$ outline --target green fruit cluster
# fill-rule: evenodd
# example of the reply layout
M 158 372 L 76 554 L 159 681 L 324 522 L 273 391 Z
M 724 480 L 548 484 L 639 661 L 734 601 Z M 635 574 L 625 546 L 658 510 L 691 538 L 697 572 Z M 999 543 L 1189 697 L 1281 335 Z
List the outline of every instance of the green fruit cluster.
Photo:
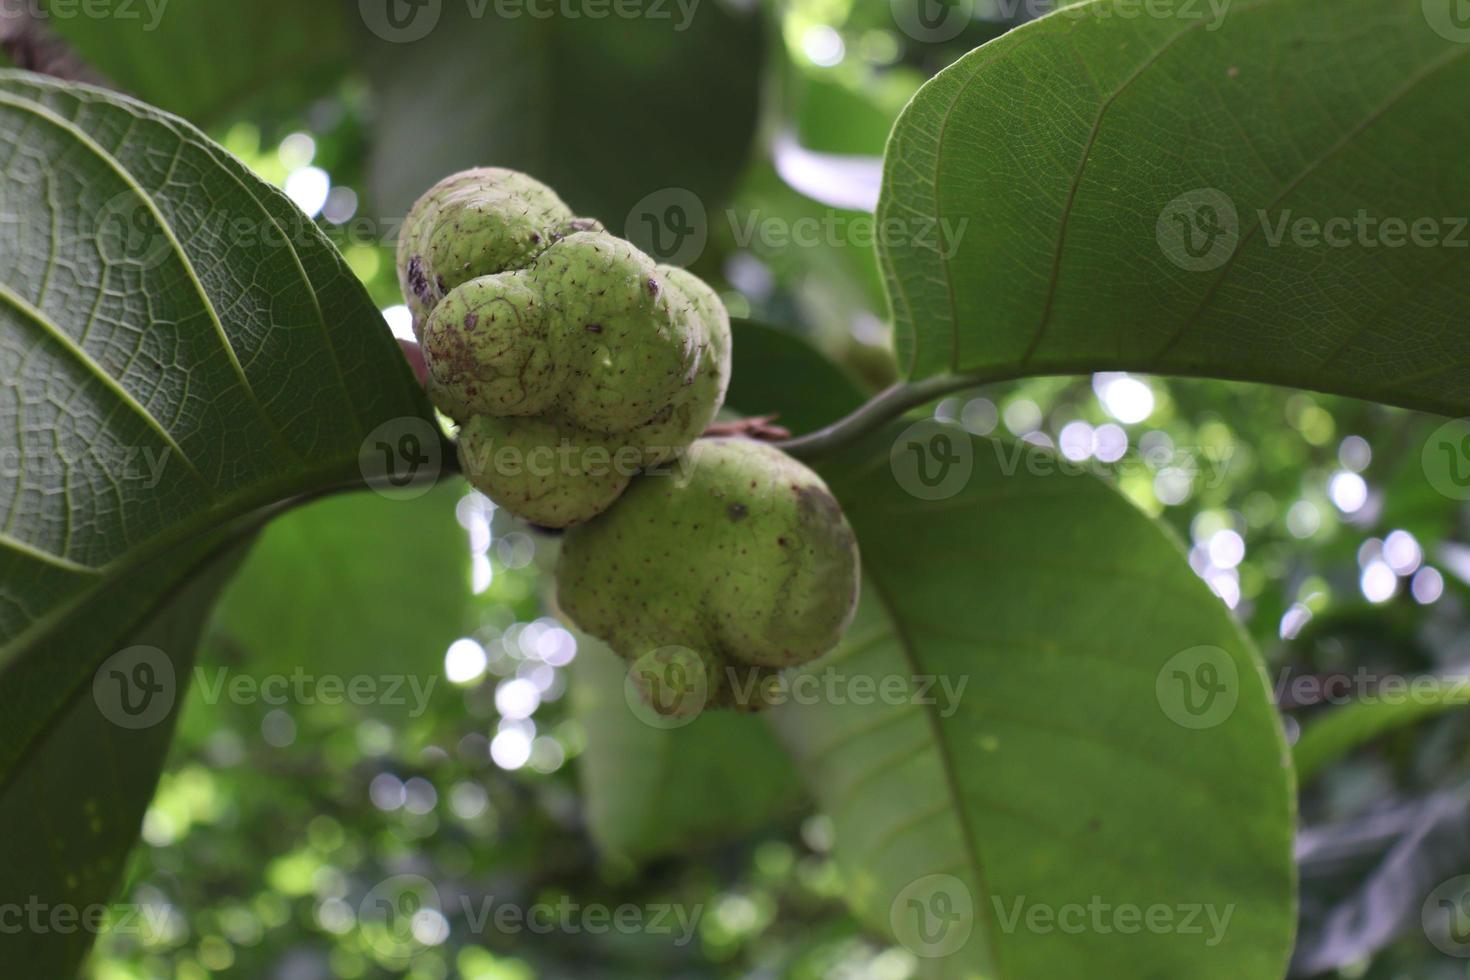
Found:
M 629 678 L 657 712 L 672 716 L 692 715 L 708 705 L 756 709 L 766 704 L 779 671 L 811 661 L 835 646 L 854 614 L 860 580 L 856 540 L 835 498 L 817 475 L 773 446 L 742 438 L 699 438 L 720 411 L 730 378 L 730 326 L 723 304 L 707 284 L 681 269 L 662 266 L 591 219 L 577 218 L 549 188 L 513 170 L 481 169 L 453 175 L 429 190 L 410 213 L 398 251 L 400 279 L 427 365 L 430 399 L 457 423 L 461 466 L 469 481 L 501 506 L 538 525 L 569 528 L 558 572 L 560 605 L 571 618 L 634 666 Z
M 638 668 L 632 674 L 635 684 L 685 685 L 683 689 L 645 691 L 646 698 L 673 715 L 707 706 L 762 708 L 778 671 L 809 662 L 836 646 L 855 612 L 859 571 L 857 542 L 837 502 L 819 476 L 774 447 L 745 438 L 709 438 L 694 443 L 684 476 L 673 470 L 642 476 L 604 517 L 567 533 L 558 569 L 559 603 L 580 628 L 600 637 Z
M 728 316 L 718 296 L 698 278 L 676 267 L 662 266 L 591 219 L 577 218 L 550 188 L 522 174 L 502 169 L 480 169 L 453 175 L 432 188 L 411 210 L 399 248 L 400 277 L 428 369 L 429 394 L 439 409 L 459 423 L 461 467 L 474 484 L 499 504 L 538 525 L 560 528 L 587 521 L 612 505 L 638 471 L 673 459 L 704 431 L 721 408 L 729 378 L 730 332 Z

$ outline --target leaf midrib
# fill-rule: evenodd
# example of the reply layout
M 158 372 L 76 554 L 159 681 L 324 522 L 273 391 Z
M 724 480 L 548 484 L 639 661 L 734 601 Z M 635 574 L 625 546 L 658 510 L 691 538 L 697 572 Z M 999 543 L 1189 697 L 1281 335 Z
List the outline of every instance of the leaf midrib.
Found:
M 978 897 L 982 902 L 992 895 L 965 796 L 961 792 L 957 769 L 943 730 L 936 700 L 926 699 L 921 711 L 929 728 L 948 795 L 953 802 L 953 808 L 970 867 L 982 892 Z M 883 584 L 877 570 L 868 568 L 868 580 L 890 620 L 897 646 L 910 670 L 917 676 L 923 672 L 905 622 L 887 589 Z M 1001 937 L 994 916 L 986 909 L 978 913 L 986 928 L 989 959 L 995 970 L 996 980 L 1004 980 L 1007 975 L 1002 963 Z
M 291 457 L 300 460 L 302 456 L 286 439 L 275 420 L 267 412 L 250 383 L 221 319 L 194 265 L 152 196 L 117 159 L 75 124 L 38 103 L 20 99 L 0 89 L 0 104 L 30 115 L 60 130 L 114 173 L 144 204 L 175 255 L 182 265 L 207 314 L 239 383 L 251 404 L 278 445 Z

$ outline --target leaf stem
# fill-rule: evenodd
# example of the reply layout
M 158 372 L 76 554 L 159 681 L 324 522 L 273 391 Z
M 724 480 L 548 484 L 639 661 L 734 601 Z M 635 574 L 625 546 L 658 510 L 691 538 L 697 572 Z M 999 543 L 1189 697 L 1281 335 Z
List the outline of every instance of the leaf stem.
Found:
M 1014 371 L 1001 371 L 948 374 L 913 382 L 902 382 L 889 387 L 847 416 L 819 430 L 773 445 L 798 458 L 813 459 L 828 455 L 858 440 L 912 409 L 951 393 L 984 384 L 1007 380 L 1017 376 Z

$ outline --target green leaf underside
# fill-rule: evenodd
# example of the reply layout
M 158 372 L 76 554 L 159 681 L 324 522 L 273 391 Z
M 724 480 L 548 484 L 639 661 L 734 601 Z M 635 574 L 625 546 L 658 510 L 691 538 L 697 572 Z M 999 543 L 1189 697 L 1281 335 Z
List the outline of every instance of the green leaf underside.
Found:
M 88 685 L 57 710 L 53 726 L 37 739 L 0 794 L 0 866 L 5 867 L 3 901 L 41 909 L 44 923 L 53 912 L 71 910 L 78 916 L 112 902 L 162 766 L 182 700 L 180 688 L 167 718 L 149 727 L 128 731 L 117 726 L 100 711 Z M 118 646 L 145 645 L 164 651 L 172 661 L 175 677 L 187 682 L 200 632 L 214 598 L 239 561 L 240 551 L 233 551 L 199 568 L 188 584 L 151 611 L 146 623 L 116 638 Z M 0 935 L 0 959 L 20 976 L 61 978 L 73 976 L 95 937 L 89 929 L 23 928 Z
M 926 504 L 902 492 L 886 469 L 890 432 L 823 468 L 863 543 L 865 603 L 841 648 L 808 669 L 841 674 L 968 680 L 949 718 L 938 685 L 925 689 L 938 705 L 819 701 L 778 708 L 773 717 L 834 827 L 853 906 L 873 927 L 889 931 L 891 905 L 908 884 L 929 874 L 952 874 L 973 895 L 975 927 L 965 946 L 937 962 L 940 974 L 1012 978 L 1071 975 L 1084 963 L 1089 974 L 1149 977 L 1279 978 L 1289 957 L 1295 916 L 1292 844 L 1295 810 L 1289 757 L 1257 656 L 1224 607 L 1191 572 L 1176 540 L 1093 478 L 1006 473 L 1016 448 L 975 440 L 974 472 L 959 496 Z M 1216 646 L 1236 664 L 1239 700 L 1227 720 L 1213 728 L 1189 729 L 1173 723 L 1161 707 L 1155 681 L 1171 656 L 1198 646 Z M 1095 900 L 1111 908 L 1212 907 L 1231 916 L 1221 942 L 1206 945 L 1213 932 L 1028 929 L 1024 915 L 1032 908 L 1088 907 Z
M 626 664 L 603 644 L 579 633 L 579 653 L 572 667 L 572 708 L 587 734 L 586 748 L 578 760 L 578 776 L 586 800 L 589 829 L 604 856 L 642 861 L 665 855 L 706 850 L 763 827 L 792 810 L 802 791 L 789 757 L 760 718 L 723 711 L 706 712 L 682 728 L 662 729 L 650 726 L 633 713 L 625 698 Z
M 1237 0 L 1218 23 L 1200 3 L 1165 4 L 1179 16 L 1125 16 L 1113 0 L 1100 0 L 1043 18 L 969 54 L 928 83 L 901 116 L 888 146 L 879 222 L 949 223 L 954 255 L 943 259 L 933 240 L 884 242 L 882 250 L 903 364 L 914 378 L 956 371 L 1038 374 L 1120 369 L 1279 383 L 1453 414 L 1470 412 L 1469 247 L 1360 245 L 1353 230 L 1347 248 L 1270 243 L 1282 219 L 1431 219 L 1449 240 L 1470 193 L 1463 94 L 1470 88 L 1470 45 L 1448 41 L 1427 20 L 1446 0 Z M 1156 228 L 1171 201 L 1203 187 L 1227 196 L 1238 213 L 1238 244 L 1217 254 L 1218 268 L 1187 271 L 1167 258 Z
M 27 745 L 150 608 L 175 587 L 186 569 L 253 512 L 285 499 L 358 479 L 358 453 L 365 435 L 388 418 L 426 415 L 426 407 L 375 307 L 327 240 L 286 199 L 181 120 L 106 93 L 7 71 L 0 74 L 0 424 L 19 463 L 0 473 L 0 781 L 7 781 Z
M 1293 748 L 1293 757 L 1299 781 L 1304 782 L 1357 748 L 1393 731 L 1413 725 L 1423 720 L 1470 705 L 1470 681 L 1463 677 L 1421 678 L 1414 683 L 1425 685 L 1415 697 L 1398 700 L 1389 698 L 1346 705 L 1332 710 L 1304 727 L 1302 734 Z

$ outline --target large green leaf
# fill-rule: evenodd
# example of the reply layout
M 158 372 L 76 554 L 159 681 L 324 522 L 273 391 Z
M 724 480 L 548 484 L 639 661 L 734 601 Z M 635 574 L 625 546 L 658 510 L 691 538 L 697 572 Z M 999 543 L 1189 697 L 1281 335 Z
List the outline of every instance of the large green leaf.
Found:
M 67 0 L 46 0 L 54 9 L 44 22 L 72 45 L 86 63 L 129 94 L 206 126 L 262 99 L 274 99 L 282 106 L 297 110 L 329 87 L 351 65 L 351 33 L 344 3 L 326 2 L 305 4 L 284 0 L 253 0 L 249 3 L 220 3 L 215 0 L 88 0 L 85 5 Z
M 34 742 L 21 764 L 10 772 L 0 800 L 0 859 L 5 869 L 3 899 L 9 907 L 24 908 L 24 921 L 13 917 L 0 939 L 0 956 L 16 975 L 63 978 L 72 976 L 96 936 L 98 927 L 83 925 L 107 907 L 108 922 L 120 929 L 140 925 L 138 910 L 110 906 L 155 786 L 180 708 L 201 629 L 215 595 L 238 564 L 238 551 L 192 569 L 188 583 L 170 591 L 121 645 L 125 646 L 57 712 L 51 728 Z M 148 690 L 129 684 L 142 675 L 151 679 Z
M 1050 454 L 971 438 L 956 426 L 886 434 L 832 460 L 822 469 L 844 506 L 863 547 L 866 598 L 858 620 L 839 649 L 806 669 L 818 694 L 777 709 L 774 718 L 822 806 L 833 818 L 850 900 L 862 918 L 938 964 L 938 975 L 1011 978 L 1087 975 L 1171 978 L 1280 978 L 1290 953 L 1294 918 L 1292 843 L 1295 813 L 1290 759 L 1258 657 L 1223 605 L 1190 570 L 1179 543 L 1105 484 L 1088 476 L 1063 472 Z M 926 485 L 911 461 L 915 450 L 947 451 L 950 467 L 922 471 L 948 479 Z
M 952 370 L 997 375 L 1060 373 L 1115 368 L 1273 382 L 1455 414 L 1469 411 L 1470 236 L 1463 219 L 1470 189 L 1463 96 L 1470 82 L 1470 32 L 1454 22 L 1455 0 L 1244 0 L 1223 7 L 1186 0 L 1099 0 L 1034 21 L 971 53 L 928 83 L 902 115 L 888 147 L 879 217 L 903 230 L 886 232 L 883 251 L 903 362 L 915 378 Z M 1355 222 L 1360 212 L 1367 220 L 1425 224 L 1417 244 L 1399 229 L 1331 226 L 1335 245 L 1280 229 L 1282 221 Z
M 579 634 L 579 654 L 572 667 L 573 711 L 587 732 L 587 747 L 577 762 L 591 834 L 605 857 L 637 861 L 664 855 L 705 849 L 765 826 L 789 812 L 801 796 L 800 784 L 784 750 L 760 718 L 720 711 L 705 712 L 681 728 L 658 725 L 624 686 L 628 667 L 602 643 Z
M 347 494 L 312 503 L 278 519 L 266 529 L 217 607 L 209 633 L 244 670 L 266 674 L 297 671 L 344 676 L 391 674 L 434 682 L 441 694 L 451 689 L 441 679 L 445 649 L 475 625 L 469 575 L 470 553 L 465 533 L 456 519 L 456 502 L 465 487 L 455 480 L 413 500 L 395 500 L 372 494 Z
M 190 126 L 142 105 L 99 91 L 6 71 L 0 75 L 0 412 L 7 464 L 0 474 L 0 698 L 0 797 L 15 800 L 21 772 L 104 659 L 118 650 L 212 550 L 245 532 L 283 501 L 377 475 L 379 442 L 391 452 L 409 435 L 430 455 L 439 447 L 425 403 L 375 307 L 327 240 L 289 202 Z M 93 774 L 79 766 L 53 800 L 81 805 Z M 100 813 L 100 824 L 127 815 Z
M 609 16 L 498 16 L 496 5 L 452 3 L 422 5 L 403 33 L 377 27 L 387 38 L 369 35 L 363 56 L 380 100 L 378 145 L 373 162 L 373 189 L 378 213 L 401 216 L 421 193 L 448 173 L 471 166 L 498 165 L 523 170 L 550 184 L 577 212 L 597 217 L 618 235 L 641 233 L 641 227 L 626 227 L 633 207 L 660 221 L 669 207 L 679 207 L 678 222 L 701 224 L 700 206 L 713 214 L 746 162 L 756 123 L 764 46 L 761 16 L 716 2 L 688 6 L 640 1 L 638 14 L 629 17 L 626 3 Z M 692 256 L 663 254 L 684 264 Z

